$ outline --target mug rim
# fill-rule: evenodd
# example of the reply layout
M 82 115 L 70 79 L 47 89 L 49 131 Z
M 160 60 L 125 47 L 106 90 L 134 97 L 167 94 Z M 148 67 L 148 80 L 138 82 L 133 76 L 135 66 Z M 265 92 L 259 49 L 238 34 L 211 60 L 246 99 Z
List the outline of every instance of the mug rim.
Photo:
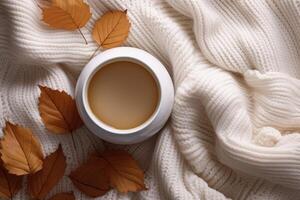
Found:
M 148 126 L 154 119 L 156 117 L 161 106 L 161 84 L 159 81 L 157 76 L 149 65 L 145 62 L 143 60 L 128 56 L 118 56 L 120 57 L 112 58 L 108 58 L 106 59 L 92 70 L 90 74 L 83 84 L 83 105 L 86 110 L 88 113 L 90 119 L 101 128 L 114 134 L 132 134 L 141 130 Z M 147 70 L 155 80 L 158 91 L 159 92 L 158 101 L 154 111 L 148 119 L 137 126 L 133 128 L 127 129 L 119 129 L 114 127 L 107 124 L 97 117 L 91 109 L 90 106 L 88 99 L 88 93 L 89 85 L 91 80 L 98 71 L 102 68 L 110 64 L 116 62 L 120 62 L 118 61 L 123 61 L 132 62 L 137 64 Z

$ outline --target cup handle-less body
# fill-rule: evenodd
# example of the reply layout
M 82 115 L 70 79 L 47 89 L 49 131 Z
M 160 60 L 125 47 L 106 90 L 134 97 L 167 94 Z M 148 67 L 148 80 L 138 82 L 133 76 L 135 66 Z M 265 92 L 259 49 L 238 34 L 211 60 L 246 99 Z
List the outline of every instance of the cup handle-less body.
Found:
M 158 59 L 145 51 L 136 48 L 128 47 L 119 47 L 110 49 L 103 52 L 94 57 L 83 69 L 78 79 L 75 92 L 76 103 L 80 115 L 87 128 L 96 135 L 105 140 L 112 143 L 123 144 L 131 144 L 140 142 L 152 136 L 160 130 L 168 120 L 172 110 L 174 99 L 174 89 L 172 81 L 166 69 Z M 120 130 L 109 126 L 102 122 L 94 115 L 89 106 L 87 98 L 87 91 L 89 82 L 92 76 L 102 67 L 110 62 L 114 62 L 117 61 L 130 61 L 138 63 L 145 67 L 150 72 L 156 80 L 159 88 L 160 94 L 158 105 L 154 113 L 146 122 L 135 128 L 126 130 Z

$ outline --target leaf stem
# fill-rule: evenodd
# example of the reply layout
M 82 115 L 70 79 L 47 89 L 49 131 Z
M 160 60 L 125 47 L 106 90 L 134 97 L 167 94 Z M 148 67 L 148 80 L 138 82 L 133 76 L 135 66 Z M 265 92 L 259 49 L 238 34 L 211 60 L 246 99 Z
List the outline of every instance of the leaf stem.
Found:
M 73 132 L 71 132 L 71 136 L 73 145 L 76 152 L 77 154 L 77 150 L 75 141 L 74 137 Z
M 99 150 L 97 149 L 93 141 L 90 137 L 89 134 L 86 134 L 88 138 L 89 139 L 92 146 L 97 153 L 100 154 Z
M 93 53 L 89 59 L 89 61 L 94 57 L 96 53 L 100 48 L 100 46 L 98 46 L 98 47 Z
M 88 44 L 88 43 L 84 35 L 79 27 L 78 28 L 78 29 L 81 35 L 84 40 L 86 45 Z
M 42 10 L 42 8 L 39 4 L 37 0 L 34 0 L 39 8 Z
M 72 130 L 71 135 L 72 141 L 75 151 L 75 156 L 77 160 L 77 163 L 79 163 L 79 159 L 76 145 L 75 140 L 74 133 Z

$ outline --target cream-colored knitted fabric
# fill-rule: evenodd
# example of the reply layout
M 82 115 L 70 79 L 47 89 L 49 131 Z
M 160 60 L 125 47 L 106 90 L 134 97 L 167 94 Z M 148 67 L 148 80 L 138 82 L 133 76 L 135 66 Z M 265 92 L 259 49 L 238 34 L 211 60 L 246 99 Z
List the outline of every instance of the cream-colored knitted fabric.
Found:
M 173 79 L 176 92 L 175 104 L 171 119 L 163 130 L 155 137 L 140 144 L 128 146 L 112 146 L 129 149 L 146 171 L 146 184 L 149 190 L 134 194 L 120 194 L 113 190 L 100 199 L 164 199 L 179 200 L 202 199 L 206 200 L 225 199 L 256 199 L 289 200 L 300 199 L 300 32 L 300 2 L 295 0 L 246 0 L 242 1 L 228 0 L 169 0 L 165 2 L 157 0 L 88 0 L 93 12 L 92 20 L 82 30 L 90 45 L 85 45 L 79 33 L 52 29 L 41 22 L 41 12 L 34 0 L 0 0 L 0 123 L 3 127 L 5 119 L 32 128 L 41 141 L 46 155 L 54 151 L 57 147 L 58 143 L 62 143 L 68 164 L 66 175 L 77 166 L 87 158 L 88 153 L 92 151 L 91 141 L 101 149 L 105 143 L 91 134 L 84 127 L 75 132 L 77 152 L 73 148 L 70 136 L 59 136 L 49 133 L 42 124 L 37 107 L 37 99 L 39 95 L 38 84 L 66 90 L 72 94 L 76 78 L 97 46 L 92 40 L 90 33 L 94 23 L 105 11 L 115 9 L 127 9 L 132 26 L 126 46 L 133 46 L 146 50 L 160 59 L 168 69 Z M 58 192 L 74 190 L 77 200 L 90 199 L 73 187 L 69 178 L 65 176 L 49 195 L 49 197 Z M 15 199 L 29 199 L 24 188 Z

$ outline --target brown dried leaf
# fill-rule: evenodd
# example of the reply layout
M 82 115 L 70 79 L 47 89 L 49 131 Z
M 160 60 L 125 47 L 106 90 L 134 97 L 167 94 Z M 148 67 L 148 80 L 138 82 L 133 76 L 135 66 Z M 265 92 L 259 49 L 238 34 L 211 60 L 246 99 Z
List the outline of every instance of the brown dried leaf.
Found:
M 28 190 L 31 196 L 35 198 L 40 200 L 44 199 L 49 192 L 58 182 L 64 174 L 66 166 L 66 159 L 63 152 L 61 145 L 60 144 L 58 148 L 56 151 L 45 158 L 43 166 L 43 169 L 38 172 L 35 174 L 30 175 L 28 178 Z
M 84 26 L 87 23 L 91 16 L 89 5 L 85 3 L 81 0 L 52 0 L 52 4 L 50 7 L 42 8 L 43 14 L 43 21 L 49 25 L 50 27 L 58 29 L 70 30 L 74 30 L 78 29 L 83 37 L 85 39 L 83 35 L 80 30 L 80 28 Z M 85 42 L 87 43 L 86 39 Z
M 144 182 L 144 174 L 138 164 L 128 152 L 120 150 L 107 150 L 99 156 L 100 162 L 98 163 L 98 167 L 107 166 L 103 169 L 105 169 L 105 174 L 109 177 L 110 185 L 115 188 L 120 192 L 126 193 L 129 192 L 134 192 L 144 190 L 146 189 Z M 104 162 L 100 161 L 103 159 L 107 162 L 103 165 Z
M 32 174 L 42 169 L 43 159 L 43 155 L 41 146 L 38 140 L 32 133 L 30 129 L 21 127 L 13 124 L 7 121 L 4 130 L 4 136 L 1 141 L 1 149 L 0 151 L 2 155 L 1 158 L 4 164 L 4 167 L 12 174 L 19 175 Z
M 73 192 L 66 192 L 64 193 L 60 193 L 55 195 L 51 198 L 48 200 L 75 200 L 75 196 L 74 196 Z
M 101 46 L 104 48 L 110 48 L 115 47 L 120 45 L 125 41 L 128 36 L 129 31 L 130 27 L 130 23 L 126 15 L 127 11 L 125 9 L 124 13 L 123 11 L 109 11 L 104 14 L 100 19 L 96 21 L 93 31 L 92 36 L 93 34 L 93 39 Z
M 99 160 L 92 157 L 88 160 L 88 162 L 84 164 L 71 173 L 69 176 L 75 186 L 82 192 L 87 195 L 91 197 L 98 197 L 104 195 L 106 192 L 110 190 L 108 179 L 106 175 L 104 173 L 103 166 L 105 166 L 105 162 L 104 160 L 100 161 Z M 100 163 L 103 162 L 102 164 Z
M 41 90 L 41 94 L 39 98 L 39 109 L 40 115 L 47 129 L 55 133 L 59 134 L 70 133 L 83 125 L 82 121 L 78 113 L 74 99 L 69 95 L 63 91 L 54 90 L 50 88 L 42 86 L 39 86 L 40 90 Z
M 11 174 L 10 175 L 4 167 L 3 168 L 3 163 L 0 159 L 0 197 L 13 199 L 12 198 L 14 194 L 15 195 L 21 188 L 22 184 L 22 176 L 18 176 Z

